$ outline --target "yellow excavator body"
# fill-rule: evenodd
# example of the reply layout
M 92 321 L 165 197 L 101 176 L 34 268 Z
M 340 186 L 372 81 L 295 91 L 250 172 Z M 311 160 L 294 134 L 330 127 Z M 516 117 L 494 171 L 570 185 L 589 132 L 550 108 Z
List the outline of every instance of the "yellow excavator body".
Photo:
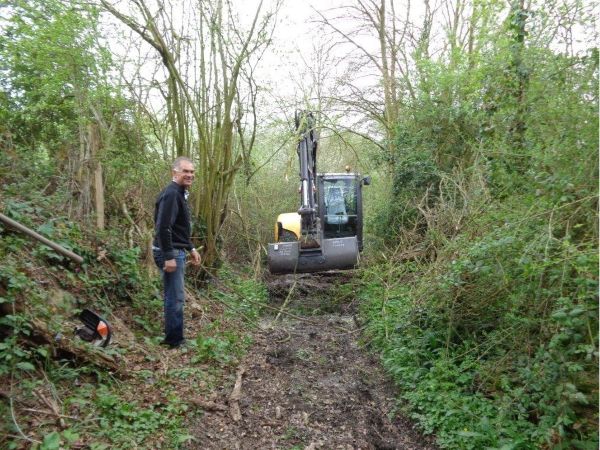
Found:
M 301 233 L 301 216 L 297 213 L 283 213 L 278 215 L 275 227 L 275 242 L 287 242 L 299 240 Z

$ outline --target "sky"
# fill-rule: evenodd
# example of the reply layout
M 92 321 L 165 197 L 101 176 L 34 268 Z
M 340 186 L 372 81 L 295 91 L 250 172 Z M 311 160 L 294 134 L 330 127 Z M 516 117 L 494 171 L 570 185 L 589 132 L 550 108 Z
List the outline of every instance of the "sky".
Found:
M 344 58 L 353 48 L 348 45 L 331 45 L 341 40 L 331 30 L 319 23 L 319 12 L 329 17 L 341 15 L 340 6 L 356 5 L 356 0 L 283 0 L 279 10 L 277 24 L 274 30 L 272 45 L 265 52 L 255 74 L 263 93 L 260 111 L 266 118 L 279 117 L 289 119 L 295 108 L 314 103 L 317 95 L 314 76 L 317 71 L 321 78 L 323 90 L 334 95 L 343 95 L 338 79 L 346 74 L 353 58 Z M 249 27 L 260 0 L 231 0 L 239 15 L 239 22 L 242 27 Z M 376 70 L 351 72 L 352 81 L 360 88 L 374 85 L 378 82 Z M 127 40 L 120 42 L 110 42 L 112 50 L 134 59 L 139 56 L 128 44 Z M 410 2 L 411 20 L 420 25 L 423 8 L 423 1 L 414 0 Z M 378 53 L 377 42 L 373 36 L 361 35 L 359 43 L 374 53 Z M 409 0 L 397 0 L 395 4 L 398 15 L 403 16 Z M 347 30 L 359 26 L 350 19 L 335 22 Z M 176 13 L 179 6 L 188 4 L 196 0 L 172 0 Z M 263 0 L 263 11 L 271 9 L 278 0 Z M 145 71 L 145 77 L 149 80 L 155 76 L 152 68 L 148 67 Z M 434 28 L 433 36 L 444 34 L 439 23 Z M 437 16 L 439 22 L 443 22 L 445 11 L 439 10 Z M 153 55 L 155 50 L 147 48 L 141 54 Z M 431 0 L 432 8 L 440 4 L 441 0 Z M 128 1 L 122 0 L 118 4 L 125 9 Z M 590 0 L 584 0 L 584 4 L 590 4 Z M 574 32 L 581 34 L 580 29 Z M 153 0 L 146 0 L 151 4 Z M 324 50 L 329 52 L 326 56 Z

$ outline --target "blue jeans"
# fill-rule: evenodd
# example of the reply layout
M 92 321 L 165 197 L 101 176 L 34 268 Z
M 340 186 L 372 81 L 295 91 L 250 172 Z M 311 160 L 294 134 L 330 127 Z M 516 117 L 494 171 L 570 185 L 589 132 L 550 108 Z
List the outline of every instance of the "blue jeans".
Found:
M 162 251 L 154 249 L 153 254 L 154 260 L 162 275 L 164 288 L 164 310 L 165 336 L 164 343 L 172 345 L 180 344 L 184 339 L 183 315 L 184 297 L 185 250 L 179 249 L 175 249 L 175 258 L 177 267 L 175 271 L 167 274 L 163 269 L 165 261 Z

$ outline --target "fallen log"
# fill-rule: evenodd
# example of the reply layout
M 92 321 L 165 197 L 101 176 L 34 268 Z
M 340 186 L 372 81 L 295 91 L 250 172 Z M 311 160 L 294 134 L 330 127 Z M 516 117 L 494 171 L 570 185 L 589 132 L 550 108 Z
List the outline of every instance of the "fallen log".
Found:
M 48 239 L 27 227 L 12 219 L 0 213 L 0 221 L 10 226 L 39 241 L 53 249 L 62 255 L 69 258 L 79 264 L 83 264 L 83 258 L 71 251 L 66 249 L 58 244 Z

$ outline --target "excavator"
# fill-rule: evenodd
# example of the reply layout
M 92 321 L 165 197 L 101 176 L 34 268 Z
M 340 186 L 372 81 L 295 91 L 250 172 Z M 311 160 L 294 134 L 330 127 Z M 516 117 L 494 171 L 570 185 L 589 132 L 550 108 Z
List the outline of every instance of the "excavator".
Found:
M 269 271 L 274 274 L 303 273 L 351 269 L 357 266 L 359 254 L 363 247 L 362 186 L 370 184 L 370 176 L 362 178 L 360 174 L 350 172 L 350 168 L 346 167 L 346 173 L 317 173 L 316 162 L 318 146 L 318 136 L 314 114 L 306 111 L 298 111 L 295 115 L 295 125 L 298 137 L 297 151 L 300 171 L 300 207 L 297 212 L 279 214 L 275 226 L 275 242 L 268 244 L 268 263 Z

